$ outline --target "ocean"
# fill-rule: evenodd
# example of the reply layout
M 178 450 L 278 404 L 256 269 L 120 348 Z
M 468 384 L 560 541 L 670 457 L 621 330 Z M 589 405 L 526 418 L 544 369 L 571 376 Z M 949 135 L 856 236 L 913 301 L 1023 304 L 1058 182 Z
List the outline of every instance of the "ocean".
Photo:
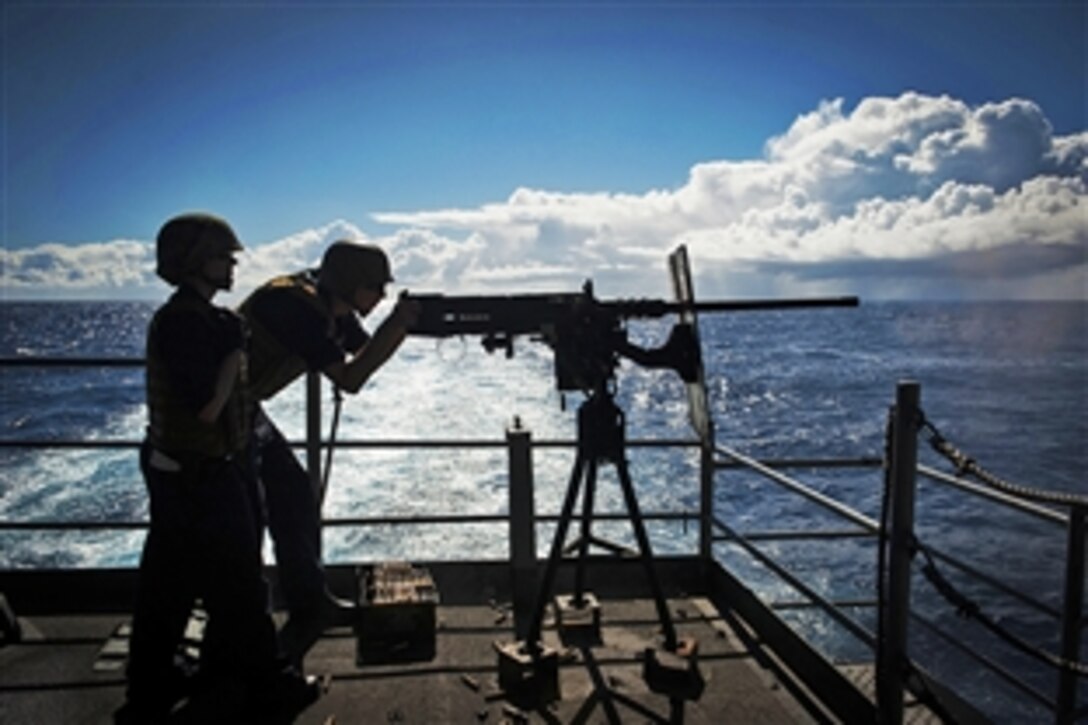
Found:
M 748 312 L 701 316 L 703 352 L 717 437 L 721 443 L 758 458 L 879 457 L 897 381 L 920 382 L 924 415 L 953 443 L 999 477 L 1024 486 L 1086 494 L 1088 484 L 1088 305 L 1078 302 L 863 302 L 859 308 Z M 538 440 L 573 440 L 578 396 L 556 392 L 550 350 L 537 342 L 517 340 L 514 358 L 483 352 L 476 339 L 425 340 L 412 338 L 358 395 L 344 400 L 338 440 L 501 439 L 515 414 Z M 378 447 L 336 451 L 325 509 L 326 517 L 388 517 L 433 514 L 501 514 L 507 511 L 505 451 L 501 448 L 439 449 Z M 144 424 L 142 368 L 0 368 L 0 436 L 5 440 L 139 440 Z M 917 538 L 1060 608 L 1065 538 L 1063 530 L 921 479 L 916 504 Z M 0 447 L 0 520 L 144 520 L 148 506 L 132 448 L 53 449 Z M 141 357 L 151 303 L 3 302 L 0 306 L 0 356 Z M 326 557 L 331 561 L 456 558 L 461 552 L 495 560 L 507 556 L 504 526 L 487 524 L 347 527 L 326 531 Z M 134 567 L 143 535 L 139 530 L 0 531 L 0 567 Z M 844 601 L 874 598 L 874 544 L 847 539 L 825 544 L 781 541 L 763 545 L 821 593 Z M 825 513 L 746 473 L 728 469 L 719 474 L 715 505 L 718 516 L 741 532 L 836 527 Z M 683 385 L 674 374 L 624 364 L 617 373 L 616 398 L 625 411 L 629 438 L 690 438 Z M 1048 719 L 1037 705 L 912 626 L 911 652 L 936 674 L 956 682 L 996 722 Z M 644 511 L 686 511 L 698 505 L 698 460 L 694 449 L 631 448 L 631 471 Z M 949 627 L 1049 695 L 1055 691 L 1055 675 L 963 620 L 916 575 L 911 598 L 923 615 Z M 879 469 L 793 471 L 797 478 L 879 519 L 883 479 Z M 1057 652 L 1057 626 L 1008 597 L 966 582 L 962 586 L 992 616 L 1040 646 Z M 567 483 L 574 452 L 550 446 L 534 451 L 537 513 L 557 513 Z M 787 608 L 782 612 L 834 657 L 844 661 L 865 656 L 857 643 L 810 610 Z M 767 597 L 797 599 L 733 547 L 723 543 L 714 552 Z M 672 520 L 649 525 L 655 552 L 690 553 L 697 547 L 696 527 Z M 304 438 L 304 395 L 298 384 L 269 404 L 269 410 L 290 438 Z M 662 320 L 631 322 L 631 339 L 647 345 L 663 342 L 668 327 Z M 623 511 L 619 488 L 603 468 L 597 509 Z M 629 535 L 624 525 L 600 525 L 604 537 L 621 540 Z M 949 467 L 920 443 L 921 461 L 944 471 Z M 541 524 L 537 543 L 545 556 L 552 527 Z M 331 390 L 325 385 L 323 431 L 329 430 Z M 871 609 L 858 609 L 858 620 L 871 623 Z

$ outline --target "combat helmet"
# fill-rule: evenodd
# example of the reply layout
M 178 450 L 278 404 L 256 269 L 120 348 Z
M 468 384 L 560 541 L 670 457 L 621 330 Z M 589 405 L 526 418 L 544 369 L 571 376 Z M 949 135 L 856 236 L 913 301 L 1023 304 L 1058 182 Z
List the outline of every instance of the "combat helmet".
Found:
M 356 289 L 363 287 L 376 290 L 392 280 L 389 261 L 385 253 L 378 246 L 346 240 L 338 240 L 329 246 L 323 256 L 318 276 L 318 286 L 341 299 L 349 302 L 353 299 Z
M 156 242 L 156 274 L 170 284 L 177 285 L 186 277 L 198 273 L 206 261 L 220 255 L 241 251 L 243 247 L 227 222 L 216 216 L 204 213 L 187 213 L 175 217 L 166 222 L 159 231 Z

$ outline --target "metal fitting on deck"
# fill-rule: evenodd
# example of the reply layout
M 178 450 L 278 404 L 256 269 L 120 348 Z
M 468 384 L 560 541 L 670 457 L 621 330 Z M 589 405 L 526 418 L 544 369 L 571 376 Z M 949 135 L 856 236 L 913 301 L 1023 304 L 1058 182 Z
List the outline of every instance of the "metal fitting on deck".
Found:
M 494 647 L 498 655 L 498 678 L 500 687 L 508 699 L 534 706 L 545 705 L 560 699 L 558 668 L 559 660 L 558 651 L 541 643 L 534 646 L 523 642 L 502 643 L 494 642 Z
M 672 652 L 660 647 L 647 647 L 644 653 L 643 677 L 649 688 L 654 692 L 673 698 L 695 701 L 700 698 L 705 687 L 705 681 L 698 667 L 698 641 L 691 638 L 682 638 L 677 641 L 676 651 Z

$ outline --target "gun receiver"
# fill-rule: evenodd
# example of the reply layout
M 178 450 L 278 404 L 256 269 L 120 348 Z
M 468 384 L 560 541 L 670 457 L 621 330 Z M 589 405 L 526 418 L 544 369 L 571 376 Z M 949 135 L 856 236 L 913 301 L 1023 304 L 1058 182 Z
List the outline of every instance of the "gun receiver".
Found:
M 636 318 L 659 318 L 670 314 L 785 309 L 808 307 L 849 307 L 858 305 L 857 297 L 804 299 L 736 300 L 684 303 L 655 299 L 599 300 L 594 296 L 591 282 L 587 281 L 583 291 L 575 293 L 544 293 L 508 295 L 449 296 L 441 294 L 405 294 L 406 298 L 417 302 L 420 307 L 419 318 L 408 334 L 433 337 L 480 335 L 488 353 L 502 348 L 508 357 L 513 356 L 513 339 L 519 335 L 547 343 L 555 352 L 556 373 L 559 390 L 595 390 L 613 375 L 620 357 L 625 357 L 645 367 L 675 369 L 687 383 L 695 379 L 698 360 L 696 340 L 691 321 L 682 321 L 675 324 L 666 343 L 659 348 L 645 349 L 628 342 L 624 322 Z

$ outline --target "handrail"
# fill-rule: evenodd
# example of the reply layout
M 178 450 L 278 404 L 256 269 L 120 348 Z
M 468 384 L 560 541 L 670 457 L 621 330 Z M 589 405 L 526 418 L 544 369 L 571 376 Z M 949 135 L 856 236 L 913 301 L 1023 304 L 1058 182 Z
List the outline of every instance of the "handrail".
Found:
M 823 596 L 802 582 L 799 577 L 778 563 L 771 557 L 733 530 L 718 518 L 714 516 L 714 525 L 721 530 L 729 541 L 735 542 L 809 599 L 818 604 L 823 611 L 841 624 L 856 637 L 871 647 L 875 647 L 876 637 L 861 625 L 842 612 Z
M 918 472 L 930 479 L 979 496 L 1062 526 L 1068 525 L 1069 517 L 1064 514 L 1044 505 L 1016 498 L 1010 495 L 941 471 L 937 470 L 925 465 L 919 465 Z
M 338 440 L 332 445 L 325 439 L 316 444 L 323 449 L 330 447 L 350 449 L 418 448 L 462 448 L 469 449 L 486 448 L 503 449 L 509 444 L 499 439 L 417 439 L 356 439 Z M 69 449 L 124 448 L 138 448 L 143 442 L 138 439 L 22 439 L 0 438 L 0 448 L 48 449 L 53 448 Z M 698 440 L 649 438 L 627 440 L 626 445 L 631 448 L 695 448 L 699 446 Z M 532 448 L 573 448 L 577 443 L 572 439 L 542 439 L 532 441 Z M 291 447 L 301 449 L 307 446 L 307 441 L 295 439 L 287 441 Z
M 5 356 L 0 358 L 0 367 L 144 367 L 147 359 L 140 357 L 128 357 L 78 356 L 68 357 L 64 356 L 56 357 L 34 356 Z
M 858 529 L 836 530 L 817 530 L 799 531 L 793 530 L 751 531 L 739 531 L 738 534 L 750 542 L 763 541 L 775 541 L 823 539 L 872 538 L 877 535 L 873 532 Z
M 403 516 L 341 517 L 322 518 L 322 525 L 328 527 L 400 526 L 442 524 L 507 523 L 511 517 L 507 514 L 412 514 Z M 0 520 L 0 531 L 17 531 L 21 530 L 44 531 L 91 530 L 145 530 L 149 525 L 147 520 L 119 520 L 101 521 L 79 520 L 41 520 L 7 521 Z M 662 521 L 698 521 L 698 511 L 647 511 L 642 513 L 643 519 Z M 594 511 L 594 519 L 604 521 L 629 521 L 628 514 Z M 552 523 L 559 520 L 559 514 L 537 514 L 534 518 L 539 523 Z
M 1035 702 L 1047 706 L 1063 723 L 1075 709 L 1076 685 L 1073 667 L 1077 667 L 1079 631 L 1088 625 L 1088 619 L 1079 610 L 1082 601 L 1077 572 L 1084 576 L 1084 510 L 1065 513 L 1054 509 L 1058 504 L 1046 505 L 1020 499 L 1006 493 L 921 464 L 915 464 L 916 473 L 938 483 L 1061 527 L 1068 527 L 1068 542 L 1065 605 L 1059 609 L 990 575 L 952 555 L 927 546 L 925 550 L 932 558 L 946 563 L 975 580 L 983 583 L 1043 615 L 1061 621 L 1063 660 L 1046 660 L 1061 674 L 1057 700 L 1047 696 L 1015 674 L 978 652 L 966 652 L 975 660 Z M 771 555 L 756 545 L 759 541 L 834 539 L 877 535 L 881 524 L 848 506 L 781 472 L 784 468 L 810 468 L 883 467 L 883 458 L 759 460 L 717 443 L 713 450 L 724 458 L 711 461 L 715 470 L 746 469 L 798 496 L 805 498 L 842 519 L 860 527 L 861 531 L 845 530 L 736 532 L 715 515 L 712 525 L 723 533 L 712 540 L 736 544 L 807 600 L 790 606 L 816 607 L 864 642 L 875 648 L 877 637 L 870 633 L 840 610 L 841 602 L 832 601 L 818 595 Z M 911 621 L 919 621 L 945 639 L 958 645 L 955 636 L 945 632 L 936 624 L 908 610 Z
M 821 459 L 757 460 L 743 455 L 732 449 L 718 445 L 719 452 L 732 458 L 731 462 L 716 461 L 716 467 L 747 467 L 790 490 L 811 500 L 863 528 L 857 535 L 873 535 L 879 531 L 879 525 L 798 481 L 780 473 L 776 469 L 791 467 L 797 468 L 820 467 Z M 1019 500 L 1007 495 L 941 472 L 920 464 L 917 470 L 932 479 L 990 499 L 996 502 L 1056 524 L 1067 525 L 1068 517 L 1044 506 Z M 963 572 L 1050 616 L 1059 617 L 1061 612 L 1047 604 L 1020 592 L 951 555 L 937 550 L 931 550 L 934 555 Z M 763 532 L 748 540 L 765 540 L 793 538 L 821 538 L 814 532 Z M 852 459 L 856 462 L 880 459 Z
M 717 451 L 755 471 L 786 488 L 816 503 L 826 509 L 871 532 L 878 532 L 880 527 L 878 522 L 783 474 L 756 460 L 728 447 L 718 444 Z
M 778 470 L 785 469 L 818 469 L 831 468 L 835 469 L 846 468 L 880 468 L 883 464 L 883 459 L 873 456 L 861 456 L 857 457 L 796 458 L 771 458 L 751 459 L 769 468 Z M 726 469 L 743 468 L 747 465 L 741 461 L 727 460 L 719 460 L 714 462 L 717 469 Z

